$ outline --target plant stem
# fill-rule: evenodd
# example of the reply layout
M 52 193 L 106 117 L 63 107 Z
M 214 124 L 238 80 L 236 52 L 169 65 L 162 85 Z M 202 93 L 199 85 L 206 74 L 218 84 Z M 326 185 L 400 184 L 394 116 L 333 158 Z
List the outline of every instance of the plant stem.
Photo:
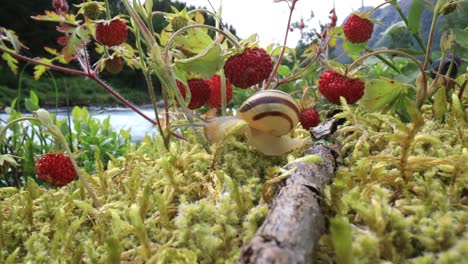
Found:
M 407 28 L 408 26 L 408 21 L 397 1 L 390 1 L 388 2 L 393 2 L 392 5 L 396 10 L 404 22 Z M 423 52 L 426 52 L 426 47 L 425 47 L 423 42 L 421 36 L 415 33 L 411 32 L 411 33 L 416 40 L 418 44 Z
M 428 65 L 429 65 L 430 60 L 430 56 L 433 39 L 435 31 L 435 27 L 439 16 L 437 9 L 433 11 L 434 12 L 430 30 L 429 38 L 428 41 L 427 46 L 424 63 L 423 65 L 423 69 L 426 70 Z
M 113 96 L 120 101 L 126 106 L 135 112 L 154 125 L 157 125 L 157 122 L 152 119 L 139 110 L 137 107 L 124 98 L 99 78 L 94 71 L 90 71 L 89 73 L 81 71 L 55 65 L 43 62 L 18 54 L 6 49 L 0 47 L 0 52 L 4 52 L 9 54 L 12 56 L 25 61 L 30 62 L 34 64 L 41 65 L 45 66 L 51 69 L 60 71 L 68 73 L 75 75 L 83 76 L 93 80 L 96 82 Z M 186 140 L 185 138 L 177 134 L 173 133 L 173 135 L 177 138 Z
M 72 153 L 68 144 L 65 138 L 58 128 L 54 125 L 57 129 L 58 134 L 56 135 L 61 142 L 65 149 L 69 154 L 69 157 L 77 174 L 78 174 L 80 180 L 82 184 L 85 188 L 91 197 L 96 208 L 102 207 L 100 201 L 92 188 L 84 177 L 75 159 L 72 155 Z
M 279 67 L 280 65 L 286 49 L 287 39 L 288 39 L 289 29 L 291 24 L 292 16 L 297 0 L 292 0 L 291 6 L 290 7 L 290 11 L 288 21 L 284 38 L 283 45 L 281 52 L 275 65 L 273 70 L 270 75 L 264 87 L 264 90 L 268 89 L 273 79 L 276 75 Z
M 378 50 L 364 55 L 360 57 L 351 64 L 349 66 L 346 71 L 348 71 L 368 57 L 384 53 L 391 53 L 398 54 L 402 56 L 406 57 L 413 61 L 416 64 L 420 71 L 421 75 L 422 89 L 424 90 L 417 92 L 422 92 L 422 96 L 416 98 L 416 103 L 419 110 L 427 96 L 428 91 L 427 82 L 427 77 L 426 75 L 423 67 L 417 59 L 413 56 L 401 51 L 397 50 Z
M 365 59 L 371 56 L 384 53 L 392 53 L 401 55 L 408 58 L 414 62 L 418 67 L 422 74 L 424 74 L 424 71 L 422 66 L 418 60 L 413 56 L 406 53 L 402 51 L 396 50 L 378 50 L 366 54 L 360 57 L 351 64 L 350 64 L 348 68 L 350 69 L 354 67 Z
M 22 117 L 13 120 L 7 123 L 0 131 L 0 146 L 3 142 L 4 135 L 9 128 L 17 123 L 21 122 L 22 121 L 39 121 L 37 118 L 33 117 Z
M 376 54 L 375 56 L 388 66 L 398 73 L 401 73 L 399 69 L 390 61 L 385 58 L 379 54 Z M 372 48 L 368 47 L 364 48 L 369 52 L 373 52 L 374 50 Z

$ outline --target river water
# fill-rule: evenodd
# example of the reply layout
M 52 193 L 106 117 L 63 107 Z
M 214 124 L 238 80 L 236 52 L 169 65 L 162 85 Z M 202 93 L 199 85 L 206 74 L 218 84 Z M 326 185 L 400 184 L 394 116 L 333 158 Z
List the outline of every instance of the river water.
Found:
M 144 138 L 145 134 L 151 135 L 157 132 L 157 128 L 148 121 L 136 113 L 129 109 L 117 107 L 89 107 L 88 110 L 90 115 L 94 118 L 101 121 L 110 116 L 110 122 L 114 130 L 118 131 L 121 129 L 130 129 L 130 133 L 132 136 L 132 141 L 136 142 Z M 59 120 L 67 118 L 67 110 L 63 107 L 58 109 L 46 109 L 51 113 L 55 114 Z M 149 117 L 154 119 L 155 116 L 153 108 L 141 108 L 140 110 Z M 8 119 L 9 115 L 4 112 L 0 112 L 0 120 L 4 121 Z M 31 113 L 24 113 L 23 116 L 31 116 Z M 70 113 L 71 115 L 71 108 Z

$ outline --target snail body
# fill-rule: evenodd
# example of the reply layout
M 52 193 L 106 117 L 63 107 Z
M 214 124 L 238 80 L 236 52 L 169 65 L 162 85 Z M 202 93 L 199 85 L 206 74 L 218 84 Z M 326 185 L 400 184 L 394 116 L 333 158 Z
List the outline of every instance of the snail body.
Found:
M 214 143 L 219 142 L 227 136 L 234 134 L 245 134 L 250 144 L 261 152 L 267 155 L 281 155 L 303 145 L 305 141 L 304 139 L 296 139 L 290 138 L 287 134 L 295 128 L 299 121 L 299 107 L 292 97 L 287 93 L 277 90 L 264 90 L 256 93 L 245 101 L 239 108 L 236 116 L 226 116 L 210 119 L 205 126 L 205 135 L 207 139 Z

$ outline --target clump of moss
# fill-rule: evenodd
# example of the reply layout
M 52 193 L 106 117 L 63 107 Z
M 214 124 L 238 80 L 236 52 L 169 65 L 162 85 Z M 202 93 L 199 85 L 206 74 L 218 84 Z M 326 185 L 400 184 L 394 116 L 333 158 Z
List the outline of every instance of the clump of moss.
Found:
M 44 189 L 31 180 L 24 188 L 0 188 L 0 262 L 72 262 L 78 260 L 95 263 L 129 261 L 136 263 L 150 262 L 165 263 L 194 263 L 233 262 L 237 257 L 243 243 L 251 238 L 266 215 L 268 206 L 261 199 L 262 184 L 268 177 L 272 177 L 277 169 L 287 163 L 287 157 L 270 157 L 262 155 L 239 139 L 231 138 L 224 142 L 222 149 L 217 149 L 218 157 L 207 153 L 200 144 L 196 143 L 193 134 L 187 133 L 188 141 L 172 141 L 169 150 L 165 150 L 161 137 L 145 138 L 137 149 L 120 157 L 111 157 L 106 170 L 85 176 L 103 204 L 101 208 L 94 208 L 91 201 L 85 194 L 83 186 L 77 181 L 59 189 Z M 300 155 L 301 149 L 291 155 Z
M 334 181 L 325 191 L 325 212 L 331 223 L 328 232 L 321 237 L 314 258 L 314 263 L 377 263 L 381 262 L 402 263 L 462 263 L 467 261 L 468 251 L 468 213 L 466 199 L 468 187 L 468 151 L 464 134 L 468 131 L 466 119 L 468 115 L 454 108 L 446 114 L 444 123 L 428 114 L 423 114 L 414 118 L 412 123 L 406 124 L 393 116 L 374 113 L 365 113 L 345 107 L 340 116 L 346 118 L 347 122 L 338 132 L 337 140 L 343 143 L 344 164 L 338 170 Z

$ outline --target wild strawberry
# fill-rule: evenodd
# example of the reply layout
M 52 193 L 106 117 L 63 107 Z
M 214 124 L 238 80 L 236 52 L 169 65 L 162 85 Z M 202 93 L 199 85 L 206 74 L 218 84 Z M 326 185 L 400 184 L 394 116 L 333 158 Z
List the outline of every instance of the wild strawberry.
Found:
M 188 103 L 188 108 L 193 110 L 199 108 L 205 104 L 210 97 L 210 88 L 206 82 L 203 79 L 195 78 L 193 79 L 188 80 L 188 84 L 191 95 L 191 98 L 189 104 Z M 184 84 L 181 82 L 177 80 L 176 82 L 179 89 L 184 99 L 186 98 L 186 94 Z
M 113 58 L 110 58 L 105 61 L 105 68 L 109 73 L 116 74 L 120 72 L 123 68 L 123 64 L 122 59 L 118 56 L 113 56 Z
M 102 21 L 96 24 L 96 40 L 109 47 L 116 46 L 122 44 L 125 40 L 127 36 L 128 32 L 127 27 L 125 21 L 118 18 L 116 18 L 109 21 Z
M 53 0 L 52 3 L 53 7 L 57 10 L 61 10 L 61 11 L 65 12 L 67 11 L 69 7 L 67 1 L 65 0 Z
M 362 43 L 367 41 L 370 39 L 373 32 L 373 23 L 369 19 L 369 18 L 364 15 L 353 14 L 348 17 L 343 27 L 343 31 L 345 36 L 350 42 L 355 43 Z
M 99 4 L 97 2 L 93 1 L 91 2 L 87 2 L 83 7 L 83 12 L 85 16 L 92 20 L 99 18 L 100 12 Z
M 69 157 L 62 154 L 52 153 L 47 153 L 42 156 L 37 162 L 36 166 L 35 171 L 39 179 L 48 183 L 55 186 L 61 186 L 65 185 L 74 180 L 77 174 L 75 169 Z
M 221 77 L 218 75 L 214 75 L 209 79 L 205 80 L 211 91 L 210 96 L 207 102 L 210 106 L 215 107 L 221 107 L 221 99 L 222 101 L 221 92 Z M 232 84 L 226 78 L 226 103 L 230 101 L 232 98 Z
M 320 77 L 318 89 L 323 96 L 331 102 L 335 104 L 340 104 L 340 96 L 344 97 L 348 104 L 352 104 L 359 100 L 364 94 L 364 84 L 359 78 L 353 79 L 346 76 L 340 74 L 333 70 L 329 69 L 324 71 Z
M 240 88 L 246 88 L 259 83 L 268 78 L 272 70 L 273 65 L 271 57 L 267 54 L 265 50 L 261 48 L 246 48 L 242 54 L 238 54 L 231 57 L 227 60 L 224 66 L 224 70 L 227 77 L 231 83 Z
M 320 122 L 320 116 L 316 109 L 312 108 L 306 108 L 301 111 L 299 116 L 300 122 L 303 128 L 308 130 L 311 128 L 309 127 L 314 127 L 318 125 Z
M 305 24 L 302 18 L 301 19 L 299 24 L 299 28 L 302 30 L 303 28 L 304 30 Z

